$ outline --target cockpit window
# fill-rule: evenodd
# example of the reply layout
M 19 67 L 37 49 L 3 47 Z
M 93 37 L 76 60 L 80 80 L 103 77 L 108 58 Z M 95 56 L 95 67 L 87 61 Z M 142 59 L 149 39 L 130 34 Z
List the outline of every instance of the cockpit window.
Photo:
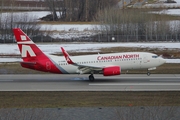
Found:
M 158 58 L 158 56 L 152 56 L 152 58 Z

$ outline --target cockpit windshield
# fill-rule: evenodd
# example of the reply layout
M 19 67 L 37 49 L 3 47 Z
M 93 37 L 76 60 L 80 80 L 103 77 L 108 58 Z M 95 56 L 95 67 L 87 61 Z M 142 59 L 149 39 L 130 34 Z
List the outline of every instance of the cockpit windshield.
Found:
M 158 56 L 152 56 L 152 58 L 158 58 Z

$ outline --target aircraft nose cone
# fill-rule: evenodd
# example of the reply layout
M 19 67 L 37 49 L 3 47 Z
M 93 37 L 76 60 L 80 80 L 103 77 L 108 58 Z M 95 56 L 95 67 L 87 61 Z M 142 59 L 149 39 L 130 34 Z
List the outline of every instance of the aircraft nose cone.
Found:
M 162 58 L 160 61 L 162 64 L 166 63 L 166 60 Z

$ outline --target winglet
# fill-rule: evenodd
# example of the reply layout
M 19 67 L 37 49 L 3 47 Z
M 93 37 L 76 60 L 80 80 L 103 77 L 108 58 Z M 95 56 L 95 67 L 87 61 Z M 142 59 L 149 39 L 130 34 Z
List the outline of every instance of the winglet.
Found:
M 61 47 L 62 52 L 68 64 L 74 64 L 74 62 L 70 59 L 69 54 L 65 51 L 63 47 Z

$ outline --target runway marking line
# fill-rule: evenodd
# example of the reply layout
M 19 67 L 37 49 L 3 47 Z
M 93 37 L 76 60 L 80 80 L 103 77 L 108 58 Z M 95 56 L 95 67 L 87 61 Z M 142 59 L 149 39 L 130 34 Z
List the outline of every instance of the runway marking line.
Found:
M 163 82 L 180 82 L 180 80 L 151 80 L 149 81 L 154 81 L 155 82 L 156 81 L 161 82 L 165 81 Z
M 152 85 L 150 86 L 154 85 L 152 86 L 161 85 L 169 85 L 167 86 L 172 85 L 177 85 L 175 86 L 180 85 L 180 83 L 91 83 L 88 85 L 93 86 L 128 86 L 126 85 L 131 86 L 145 85 Z

